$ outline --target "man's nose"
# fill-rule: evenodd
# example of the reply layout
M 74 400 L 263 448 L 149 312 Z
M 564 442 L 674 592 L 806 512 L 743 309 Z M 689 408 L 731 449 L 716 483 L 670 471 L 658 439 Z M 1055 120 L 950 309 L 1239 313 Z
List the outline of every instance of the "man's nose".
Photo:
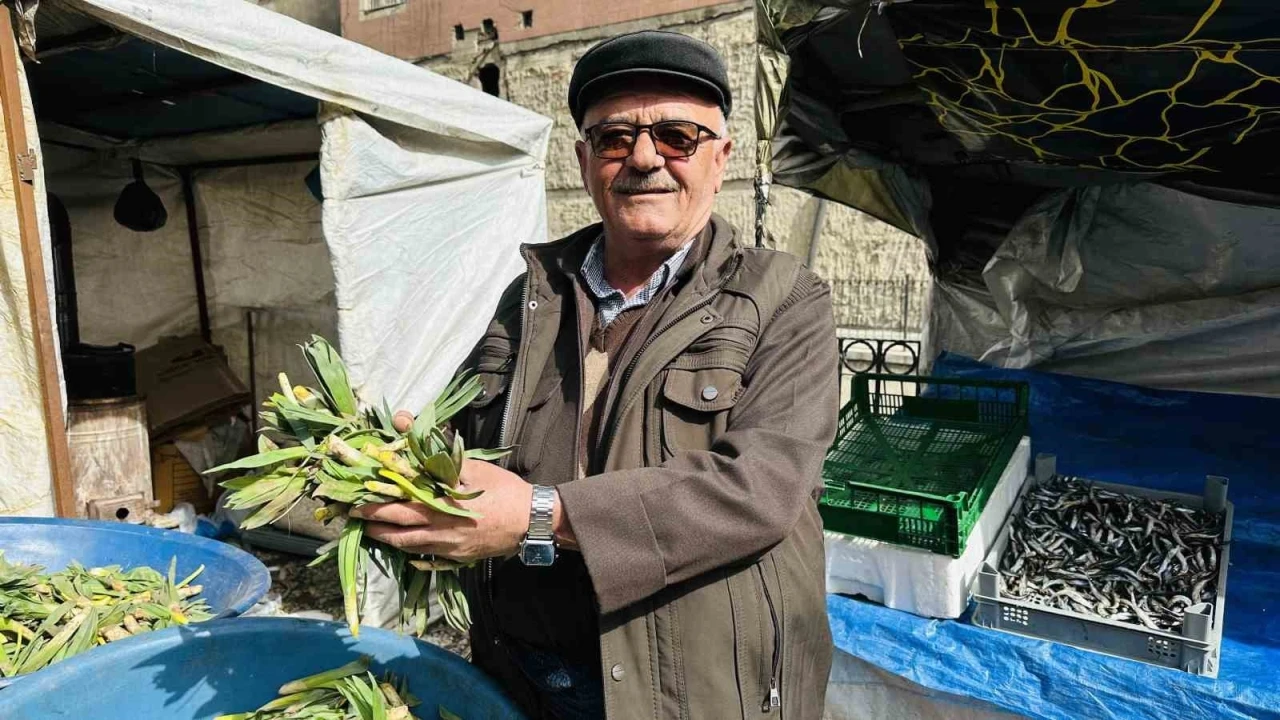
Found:
M 662 167 L 665 163 L 665 158 L 659 154 L 650 132 L 642 129 L 637 136 L 633 151 L 628 160 L 628 164 L 638 172 L 647 173 Z

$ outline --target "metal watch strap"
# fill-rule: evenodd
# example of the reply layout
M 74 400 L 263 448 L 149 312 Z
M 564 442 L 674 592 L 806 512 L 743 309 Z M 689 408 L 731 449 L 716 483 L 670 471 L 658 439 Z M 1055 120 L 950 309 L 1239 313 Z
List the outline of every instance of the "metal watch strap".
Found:
M 556 497 L 556 492 L 554 488 L 549 486 L 533 485 L 533 497 L 531 506 L 529 527 L 526 536 L 529 540 L 553 540 L 553 515 Z

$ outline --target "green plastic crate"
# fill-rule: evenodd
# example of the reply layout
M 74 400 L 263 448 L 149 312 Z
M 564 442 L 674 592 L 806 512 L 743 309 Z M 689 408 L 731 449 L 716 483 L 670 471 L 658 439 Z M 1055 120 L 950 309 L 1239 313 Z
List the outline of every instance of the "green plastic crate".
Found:
M 824 461 L 824 490 L 819 509 L 826 529 L 955 556 L 962 554 L 969 534 L 1026 429 L 1029 389 L 1027 383 L 862 373 L 854 377 L 853 398 L 841 411 L 836 438 Z

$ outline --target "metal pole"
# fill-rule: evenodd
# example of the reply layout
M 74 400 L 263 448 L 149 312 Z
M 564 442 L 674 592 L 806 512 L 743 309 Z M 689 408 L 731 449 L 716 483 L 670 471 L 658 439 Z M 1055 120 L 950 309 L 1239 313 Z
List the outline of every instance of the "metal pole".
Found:
M 907 340 L 907 333 L 910 295 L 910 280 L 904 278 L 902 304 L 902 329 L 901 331 L 903 340 Z
M 181 179 L 185 205 L 189 240 L 197 297 L 200 331 L 202 339 L 207 343 L 211 343 L 211 329 L 203 270 L 202 255 L 196 217 L 194 190 L 190 168 L 183 168 L 179 171 Z
M 828 201 L 824 198 L 818 198 L 814 222 L 812 227 L 810 240 L 808 249 L 806 266 L 811 270 L 815 267 L 817 259 L 820 240 L 824 224 Z
M 59 376 L 56 326 L 51 317 L 44 271 L 42 242 L 38 230 L 35 189 L 36 153 L 27 140 L 20 90 L 20 74 L 25 71 L 17 56 L 11 15 L 7 6 L 0 6 L 0 115 L 4 125 L 14 201 L 17 207 L 17 222 L 31 323 L 31 339 L 34 349 L 41 405 L 44 417 L 46 447 L 49 457 L 55 511 L 59 517 L 75 517 L 81 514 L 76 506 L 64 411 Z
M 245 313 L 246 324 L 248 366 L 248 381 L 252 403 L 255 408 L 258 402 L 256 380 L 256 361 L 254 321 L 252 308 L 248 308 Z M 256 412 L 250 412 L 251 434 L 256 436 L 258 429 L 258 416 Z

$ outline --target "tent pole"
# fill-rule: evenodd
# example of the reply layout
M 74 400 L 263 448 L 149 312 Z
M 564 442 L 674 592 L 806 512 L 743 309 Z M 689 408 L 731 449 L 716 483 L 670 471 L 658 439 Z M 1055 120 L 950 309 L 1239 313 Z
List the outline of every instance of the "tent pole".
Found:
M 196 217 L 194 190 L 190 168 L 180 168 L 180 174 L 186 210 L 186 217 L 197 297 L 200 333 L 203 340 L 207 343 L 211 343 L 211 331 L 207 297 L 204 279 L 202 256 Z
M 39 378 L 48 453 L 50 460 L 55 511 L 59 517 L 74 517 L 79 514 L 75 505 L 74 490 L 55 348 L 55 328 L 51 319 L 41 243 L 38 229 L 34 181 L 36 152 L 28 146 L 20 89 L 20 74 L 23 70 L 15 52 L 14 31 L 8 5 L 0 8 L 0 107 L 2 111 L 13 185 L 18 212 L 18 225 Z
M 255 335 L 253 308 L 249 308 L 245 310 L 247 346 L 248 368 L 248 379 L 250 392 L 252 400 L 252 404 L 257 405 L 258 399 L 256 381 L 256 358 Z M 250 412 L 250 423 L 251 435 L 256 437 L 258 430 L 257 420 L 258 416 L 256 412 Z

